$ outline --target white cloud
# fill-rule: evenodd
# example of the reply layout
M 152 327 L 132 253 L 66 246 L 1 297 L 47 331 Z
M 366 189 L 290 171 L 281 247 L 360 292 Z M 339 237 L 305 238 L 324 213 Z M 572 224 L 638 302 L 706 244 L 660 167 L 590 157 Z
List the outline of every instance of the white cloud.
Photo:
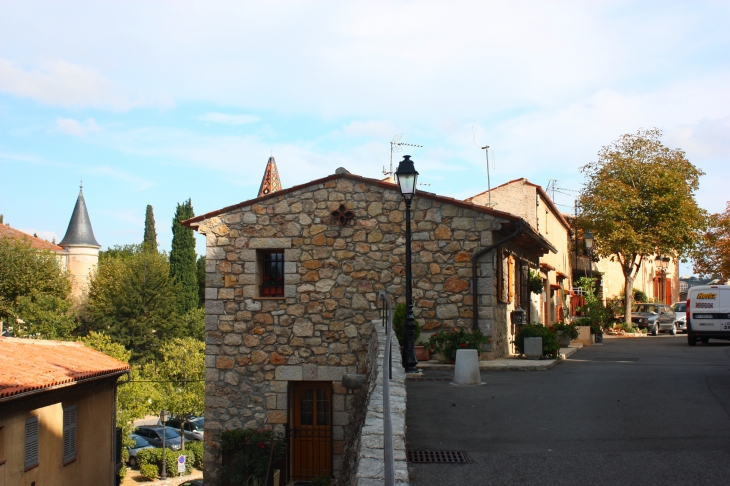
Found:
M 115 179 L 127 182 L 134 186 L 136 191 L 142 191 L 154 185 L 153 183 L 139 176 L 117 169 L 107 166 L 97 166 L 84 169 L 85 172 L 106 176 Z
M 93 68 L 58 60 L 44 63 L 41 70 L 25 70 L 6 59 L 0 58 L 0 91 L 23 98 L 29 98 L 44 104 L 73 108 L 90 107 L 117 110 L 128 110 L 134 107 L 149 106 L 168 108 L 175 105 L 169 94 L 164 93 L 152 96 L 141 96 L 134 98 L 128 95 L 124 90 Z
M 242 114 L 234 115 L 221 113 L 211 112 L 198 117 L 201 120 L 216 123 L 231 125 L 238 125 L 251 123 L 255 123 L 261 120 L 259 116 Z
M 56 120 L 56 128 L 59 132 L 71 135 L 80 136 L 84 136 L 89 133 L 98 132 L 102 130 L 96 123 L 93 118 L 89 118 L 84 122 L 80 122 L 74 119 L 69 119 L 57 117 Z

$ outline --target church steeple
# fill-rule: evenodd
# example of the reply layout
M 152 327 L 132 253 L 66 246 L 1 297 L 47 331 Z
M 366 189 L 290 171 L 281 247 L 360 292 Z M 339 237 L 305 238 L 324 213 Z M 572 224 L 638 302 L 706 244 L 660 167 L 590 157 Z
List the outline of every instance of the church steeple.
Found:
M 62 247 L 75 246 L 84 246 L 100 248 L 101 247 L 95 238 L 86 206 L 83 194 L 83 187 L 81 185 L 79 194 L 65 236 L 58 245 Z
M 280 180 L 274 157 L 272 155 L 268 160 L 260 188 L 257 197 L 262 197 L 282 189 Z

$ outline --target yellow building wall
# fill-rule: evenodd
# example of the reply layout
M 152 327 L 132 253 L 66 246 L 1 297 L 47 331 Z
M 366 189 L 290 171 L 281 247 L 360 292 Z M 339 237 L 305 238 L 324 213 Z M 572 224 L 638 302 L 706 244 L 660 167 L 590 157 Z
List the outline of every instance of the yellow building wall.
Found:
M 47 392 L 43 397 L 23 399 L 22 403 L 5 406 L 0 405 L 0 439 L 3 443 L 0 447 L 0 453 L 4 454 L 5 464 L 0 466 L 0 486 L 31 486 L 32 481 L 37 486 L 53 486 L 112 485 L 114 481 L 113 437 L 114 429 L 114 385 L 107 381 L 106 385 L 101 383 L 76 390 L 71 387 L 54 392 Z M 63 407 L 77 405 L 77 427 L 76 460 L 63 466 Z M 38 466 L 24 472 L 25 436 L 25 420 L 37 415 L 39 423 L 38 454 Z
M 607 257 L 594 264 L 594 268 L 602 273 L 603 294 L 606 299 L 623 298 L 625 279 L 621 266 L 615 257 Z M 652 258 L 644 259 L 632 287 L 643 291 L 651 299 L 661 299 L 661 288 L 655 289 L 654 280 L 656 276 L 660 275 L 660 268 L 657 262 Z M 674 259 L 669 264 L 666 272 L 667 284 L 666 294 L 671 296 L 671 303 L 679 301 L 679 274 L 678 261 Z

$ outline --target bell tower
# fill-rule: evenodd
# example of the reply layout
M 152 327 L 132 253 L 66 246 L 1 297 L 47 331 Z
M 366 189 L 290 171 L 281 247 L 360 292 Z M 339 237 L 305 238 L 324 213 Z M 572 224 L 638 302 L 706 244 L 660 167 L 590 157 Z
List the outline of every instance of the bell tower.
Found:
M 262 182 L 257 197 L 262 197 L 282 189 L 277 168 L 274 157 L 272 155 L 268 160 Z

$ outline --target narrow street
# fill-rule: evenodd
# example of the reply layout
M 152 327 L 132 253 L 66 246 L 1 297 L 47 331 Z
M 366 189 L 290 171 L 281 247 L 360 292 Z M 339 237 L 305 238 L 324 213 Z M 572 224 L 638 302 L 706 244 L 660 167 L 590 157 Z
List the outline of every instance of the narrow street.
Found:
M 465 451 L 470 462 L 464 465 L 436 464 L 410 464 L 414 486 L 547 484 L 556 485 L 730 485 L 730 343 L 712 340 L 709 345 L 688 347 L 685 334 L 674 337 L 667 335 L 635 339 L 605 339 L 605 345 L 581 349 L 572 358 L 550 370 L 537 372 L 481 372 L 484 385 L 477 387 L 455 386 L 446 381 L 408 381 L 407 448 L 414 449 Z M 429 371 L 428 377 L 449 377 L 450 371 Z

